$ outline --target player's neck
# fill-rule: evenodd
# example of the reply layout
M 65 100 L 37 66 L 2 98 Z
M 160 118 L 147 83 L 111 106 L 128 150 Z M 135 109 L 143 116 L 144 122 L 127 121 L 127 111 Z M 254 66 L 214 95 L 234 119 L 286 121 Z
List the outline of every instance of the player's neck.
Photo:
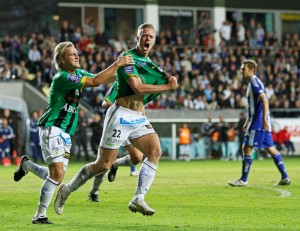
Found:
M 141 51 L 138 47 L 135 47 L 135 50 L 138 55 L 146 58 L 147 56 L 148 58 L 148 53 L 145 53 Z

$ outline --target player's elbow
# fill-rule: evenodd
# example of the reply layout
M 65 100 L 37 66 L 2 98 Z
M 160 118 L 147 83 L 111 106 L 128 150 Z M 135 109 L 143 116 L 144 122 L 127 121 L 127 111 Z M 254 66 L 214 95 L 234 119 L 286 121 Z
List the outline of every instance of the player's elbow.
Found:
M 96 87 L 102 84 L 102 81 L 100 79 L 96 78 L 87 78 L 85 82 L 84 88 L 85 87 Z
M 134 92 L 134 93 L 139 95 L 144 93 L 144 90 L 142 86 L 135 85 L 131 86 L 131 87 Z

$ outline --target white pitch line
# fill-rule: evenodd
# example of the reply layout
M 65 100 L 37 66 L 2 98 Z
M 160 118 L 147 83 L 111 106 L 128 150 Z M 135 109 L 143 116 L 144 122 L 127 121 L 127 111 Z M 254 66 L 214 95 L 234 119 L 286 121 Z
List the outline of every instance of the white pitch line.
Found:
M 257 188 L 267 189 L 275 191 L 280 192 L 281 196 L 280 194 L 280 197 L 289 197 L 293 194 L 289 191 L 285 190 L 276 188 L 268 187 L 252 186 L 248 186 L 246 187 Z M 215 183 L 215 185 L 224 185 L 224 183 Z
M 254 188 L 259 188 L 268 189 L 282 193 L 281 194 L 280 198 L 281 197 L 289 197 L 293 194 L 292 193 L 286 190 L 280 189 L 269 187 L 255 187 L 251 186 Z

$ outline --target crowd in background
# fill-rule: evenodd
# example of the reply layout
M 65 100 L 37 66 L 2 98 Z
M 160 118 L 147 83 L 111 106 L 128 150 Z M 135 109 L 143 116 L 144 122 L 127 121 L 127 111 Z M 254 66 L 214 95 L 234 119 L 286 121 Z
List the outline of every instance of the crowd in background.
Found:
M 245 96 L 246 86 L 239 75 L 239 68 L 242 60 L 246 58 L 256 59 L 258 66 L 257 74 L 265 84 L 267 97 L 270 99 L 270 108 L 300 108 L 300 61 L 299 52 L 300 46 L 299 33 L 285 34 L 280 43 L 277 33 L 266 33 L 261 23 L 251 20 L 247 29 L 240 21 L 234 28 L 231 22 L 225 21 L 218 31 L 212 29 L 210 20 L 205 19 L 198 27 L 197 31 L 191 30 L 159 31 L 156 41 L 156 46 L 150 54 L 151 59 L 169 73 L 177 77 L 180 85 L 178 90 L 163 94 L 156 100 L 148 104 L 146 108 L 155 109 L 167 109 L 208 110 L 238 108 L 245 108 L 247 104 Z M 68 21 L 62 22 L 59 36 L 54 36 L 48 29 L 29 35 L 5 35 L 0 41 L 0 81 L 7 81 L 17 79 L 28 81 L 46 94 L 52 79 L 56 72 L 54 68 L 51 55 L 55 46 L 59 42 L 69 40 L 74 43 L 79 53 L 82 68 L 94 73 L 101 71 L 115 60 L 122 50 L 133 48 L 135 38 L 134 34 L 125 40 L 120 34 L 117 38 L 107 38 L 104 31 L 98 29 L 87 19 L 83 27 L 71 28 Z M 103 85 L 97 88 L 84 88 L 83 101 L 90 105 L 94 112 L 102 111 L 100 106 L 109 87 Z M 221 39 L 219 44 L 215 44 L 214 33 L 218 33 Z M 295 115 L 289 113 L 289 117 Z
M 240 21 L 235 25 L 226 20 L 218 30 L 213 29 L 209 19 L 204 17 L 196 30 L 161 30 L 157 35 L 155 48 L 150 53 L 150 58 L 164 70 L 177 77 L 180 86 L 178 90 L 163 94 L 157 99 L 149 103 L 145 108 L 152 109 L 214 110 L 219 109 L 239 109 L 247 107 L 247 101 L 245 97 L 246 87 L 239 74 L 239 68 L 243 59 L 250 58 L 256 60 L 258 65 L 257 74 L 264 83 L 266 88 L 266 94 L 269 99 L 271 108 L 283 108 L 284 112 L 276 112 L 279 117 L 288 117 L 299 116 L 297 111 L 286 113 L 286 109 L 300 108 L 300 41 L 298 33 L 286 33 L 280 41 L 277 33 L 265 32 L 262 24 L 251 19 L 247 28 Z M 46 29 L 26 35 L 20 34 L 3 36 L 0 40 L 0 81 L 24 80 L 28 82 L 47 95 L 52 79 L 56 72 L 54 68 L 52 57 L 54 49 L 58 42 L 70 40 L 74 43 L 79 53 L 82 68 L 92 73 L 96 73 L 104 69 L 116 60 L 121 51 L 133 48 L 135 41 L 135 34 L 125 39 L 121 34 L 116 38 L 108 38 L 104 31 L 95 26 L 88 17 L 83 27 L 72 28 L 68 21 L 63 21 L 60 30 L 59 36 L 56 36 Z M 88 162 L 90 155 L 87 150 L 86 127 L 92 125 L 100 129 L 94 129 L 91 144 L 93 153 L 95 155 L 100 136 L 97 132 L 101 131 L 102 111 L 101 104 L 110 85 L 102 85 L 97 88 L 85 88 L 82 100 L 99 116 L 95 116 L 96 121 L 88 121 L 83 112 L 80 113 L 79 123 L 75 139 L 75 149 L 78 161 L 82 152 Z M 227 140 L 224 145 L 223 137 L 229 137 L 227 130 L 235 130 L 234 134 L 239 134 L 238 125 L 218 132 L 219 125 L 211 128 L 215 130 L 209 135 L 203 130 L 196 135 L 191 132 L 190 143 L 197 143 L 202 137 L 208 150 L 207 158 L 212 158 L 214 148 L 225 150 L 220 158 L 227 159 Z M 3 117 L 1 125 L 0 145 L 1 157 L 9 157 L 14 149 L 9 146 L 13 145 L 14 133 L 14 126 Z M 283 130 L 272 136 L 279 149 L 284 146 L 291 154 L 295 150 Z M 32 134 L 31 144 L 36 162 L 41 157 L 36 137 Z M 37 131 L 36 125 L 38 116 L 37 112 L 33 112 L 31 120 L 31 131 Z M 220 43 L 216 45 L 215 32 L 220 36 Z M 217 145 L 213 145 L 213 139 Z

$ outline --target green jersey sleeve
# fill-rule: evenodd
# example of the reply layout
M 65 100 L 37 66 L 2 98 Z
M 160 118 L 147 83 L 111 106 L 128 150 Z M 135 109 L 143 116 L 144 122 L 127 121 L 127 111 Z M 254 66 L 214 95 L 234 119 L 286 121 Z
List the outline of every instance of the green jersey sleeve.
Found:
M 114 82 L 113 84 L 107 92 L 104 98 L 105 101 L 112 103 L 114 103 L 115 100 L 118 92 L 117 89 L 117 82 Z

